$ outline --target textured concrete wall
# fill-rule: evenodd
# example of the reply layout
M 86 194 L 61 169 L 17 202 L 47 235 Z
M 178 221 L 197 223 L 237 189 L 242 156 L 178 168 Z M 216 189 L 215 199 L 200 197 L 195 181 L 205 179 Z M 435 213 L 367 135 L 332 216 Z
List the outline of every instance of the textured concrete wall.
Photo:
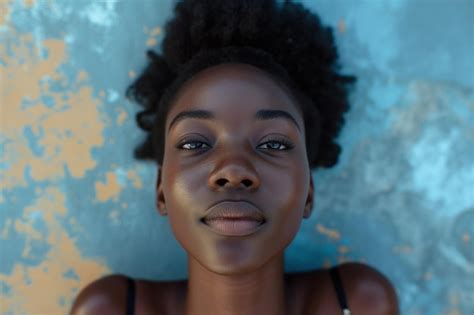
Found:
M 66 1 L 0 0 L 0 99 L 1 105 L 0 164 L 2 192 L 0 199 L 0 314 L 65 314 L 79 289 L 99 276 L 111 273 L 124 273 L 138 278 L 173 279 L 187 277 L 185 254 L 173 237 L 166 217 L 159 217 L 154 208 L 155 165 L 134 161 L 131 148 L 144 136 L 133 123 L 136 106 L 124 99 L 124 90 L 145 64 L 144 49 L 157 46 L 163 36 L 161 27 L 171 13 L 172 1 L 117 1 Z M 377 267 L 391 279 L 397 288 L 403 315 L 474 314 L 474 49 L 474 4 L 468 0 L 418 0 L 390 1 L 306 0 L 305 4 L 319 13 L 324 21 L 334 26 L 345 70 L 360 77 L 341 139 L 344 149 L 340 164 L 333 169 L 315 173 L 316 209 L 286 252 L 287 271 L 308 269 L 350 260 L 366 262 Z

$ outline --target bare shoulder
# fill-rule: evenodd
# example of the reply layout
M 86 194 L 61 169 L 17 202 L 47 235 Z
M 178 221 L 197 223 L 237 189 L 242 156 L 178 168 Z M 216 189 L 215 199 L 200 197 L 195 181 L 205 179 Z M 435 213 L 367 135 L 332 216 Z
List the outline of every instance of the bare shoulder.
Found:
M 349 307 L 353 313 L 357 314 L 376 315 L 399 315 L 398 301 L 395 289 L 388 279 L 380 272 L 371 266 L 359 263 L 345 263 L 339 266 L 340 275 L 345 289 L 348 301 Z
M 122 314 L 126 307 L 126 299 L 127 277 L 123 275 L 108 275 L 92 282 L 83 289 L 76 298 L 73 304 L 71 311 L 71 315 L 103 315 Z

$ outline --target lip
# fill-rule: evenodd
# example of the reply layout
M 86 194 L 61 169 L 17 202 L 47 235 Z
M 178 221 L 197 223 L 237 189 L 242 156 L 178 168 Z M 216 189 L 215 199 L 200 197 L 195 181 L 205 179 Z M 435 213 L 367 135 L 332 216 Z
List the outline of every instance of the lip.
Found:
M 259 230 L 265 223 L 265 218 L 263 214 L 259 209 L 249 202 L 243 200 L 235 201 L 227 200 L 218 203 L 210 208 L 205 216 L 201 220 L 206 226 L 216 233 L 225 236 L 243 236 L 252 234 Z

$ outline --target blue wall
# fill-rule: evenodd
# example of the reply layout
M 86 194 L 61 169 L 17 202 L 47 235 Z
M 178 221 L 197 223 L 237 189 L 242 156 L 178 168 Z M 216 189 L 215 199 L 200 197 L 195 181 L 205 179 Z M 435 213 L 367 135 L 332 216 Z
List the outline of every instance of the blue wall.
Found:
M 186 255 L 173 236 L 166 217 L 158 216 L 154 204 L 155 165 L 132 159 L 132 149 L 144 135 L 133 123 L 137 107 L 124 99 L 124 90 L 145 65 L 145 49 L 157 47 L 163 37 L 162 26 L 171 15 L 172 1 L 63 1 L 3 0 L 0 4 L 0 99 L 1 104 L 0 163 L 2 193 L 0 200 L 0 314 L 66 314 L 79 289 L 104 274 L 123 273 L 136 277 L 154 279 L 176 279 L 186 277 Z M 359 77 L 347 123 L 340 139 L 344 149 L 340 162 L 334 169 L 315 172 L 316 206 L 311 218 L 304 221 L 300 232 L 286 252 L 286 270 L 293 271 L 327 266 L 346 261 L 362 261 L 375 266 L 389 277 L 397 289 L 403 314 L 474 314 L 474 2 L 466 0 L 410 0 L 391 1 L 306 0 L 305 4 L 320 15 L 324 22 L 334 26 L 344 70 Z

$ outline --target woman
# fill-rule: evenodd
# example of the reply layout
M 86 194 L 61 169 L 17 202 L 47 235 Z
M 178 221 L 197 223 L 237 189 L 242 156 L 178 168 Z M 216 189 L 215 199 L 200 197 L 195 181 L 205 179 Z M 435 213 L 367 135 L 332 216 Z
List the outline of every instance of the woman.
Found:
M 219 1 L 191 0 L 179 2 L 176 7 L 176 15 L 167 25 L 161 56 L 149 51 L 150 63 L 138 80 L 131 87 L 128 94 L 145 108 L 137 117 L 138 125 L 149 133 L 147 140 L 136 150 L 136 158 L 157 160 L 159 168 L 156 189 L 156 204 L 161 215 L 168 215 L 173 232 L 188 254 L 189 279 L 181 281 L 149 281 L 132 279 L 122 275 L 111 275 L 93 282 L 80 293 L 72 308 L 72 314 L 143 314 L 214 315 L 239 314 L 251 315 L 326 314 L 398 314 L 397 298 L 393 287 L 383 275 L 371 267 L 355 263 L 347 263 L 333 268 L 285 274 L 283 252 L 297 234 L 302 218 L 308 218 L 312 210 L 314 185 L 310 170 L 336 165 L 340 149 L 335 140 L 343 123 L 343 113 L 348 110 L 348 89 L 354 78 L 338 74 L 337 55 L 331 29 L 321 25 L 317 17 L 299 4 L 266 0 L 231 0 Z

